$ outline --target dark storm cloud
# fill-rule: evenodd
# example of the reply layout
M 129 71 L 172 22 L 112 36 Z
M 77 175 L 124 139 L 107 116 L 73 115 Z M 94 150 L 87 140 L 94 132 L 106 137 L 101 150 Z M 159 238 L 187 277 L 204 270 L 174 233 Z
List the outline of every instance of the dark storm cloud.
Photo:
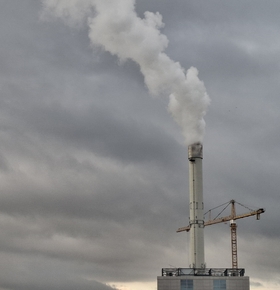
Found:
M 113 107 L 104 108 L 100 108 L 96 106 L 79 112 L 70 112 L 68 108 L 64 108 L 58 105 L 52 105 L 49 107 L 36 107 L 29 108 L 25 113 L 28 117 L 20 116 L 26 120 L 26 126 L 43 135 L 47 138 L 58 140 L 75 146 L 81 150 L 83 149 L 96 152 L 102 155 L 123 160 L 127 159 L 131 162 L 151 161 L 153 159 L 164 162 L 172 161 L 172 156 L 170 159 L 168 148 L 175 146 L 169 136 L 149 124 L 144 120 L 136 120 L 130 115 L 121 117 L 116 113 L 111 111 Z
M 170 265 L 187 266 L 187 233 L 175 234 L 176 229 L 188 224 L 188 209 L 187 152 L 179 129 L 167 112 L 167 100 L 150 97 L 137 65 L 130 61 L 120 65 L 117 58 L 96 48 L 91 49 L 86 28 L 71 29 L 58 21 L 40 22 L 41 6 L 39 1 L 15 1 L 1 0 L 0 5 L 0 33 L 1 37 L 0 60 L 0 171 L 1 184 L 0 205 L 0 287 L 4 289 L 111 289 L 106 282 L 156 281 L 162 267 Z M 279 174 L 279 66 L 278 62 L 280 45 L 278 40 L 279 22 L 278 12 L 280 7 L 278 1 L 243 1 L 239 2 L 205 1 L 146 1 L 136 1 L 137 12 L 142 16 L 145 10 L 160 11 L 167 26 L 162 30 L 169 38 L 168 54 L 187 68 L 192 65 L 197 66 L 213 102 L 206 116 L 207 129 L 204 144 L 204 175 L 205 205 L 206 210 L 233 199 L 251 207 L 265 207 L 266 211 L 258 222 L 253 218 L 241 220 L 238 224 L 240 267 L 245 267 L 252 280 L 252 287 L 258 288 L 277 275 L 279 262 L 275 255 L 279 250 L 278 178 Z M 217 225 L 206 230 L 206 262 L 210 267 L 230 266 L 229 231 L 228 225 Z M 223 259 L 214 256 L 217 251 L 223 253 Z

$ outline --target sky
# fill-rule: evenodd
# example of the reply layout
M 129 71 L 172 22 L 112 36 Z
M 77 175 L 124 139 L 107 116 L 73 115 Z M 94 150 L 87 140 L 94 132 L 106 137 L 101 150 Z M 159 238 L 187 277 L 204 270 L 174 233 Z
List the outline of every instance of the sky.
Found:
M 114 36 L 121 44 L 118 51 L 112 52 L 102 43 L 103 33 L 98 34 L 93 24 L 98 14 L 88 3 L 100 2 L 106 17 L 106 10 L 114 15 L 113 0 L 82 0 L 69 15 L 65 9 L 59 14 L 46 9 L 47 5 L 73 5 L 78 1 L 0 0 L 0 181 L 0 290 L 75 290 L 143 290 L 156 290 L 156 278 L 164 267 L 188 267 L 188 233 L 175 233 L 178 228 L 188 225 L 188 162 L 187 141 L 194 140 L 183 127 L 170 109 L 170 94 L 177 97 L 179 92 L 188 92 L 193 88 L 161 71 L 167 79 L 182 84 L 184 89 L 176 89 L 164 79 L 155 88 L 142 63 L 132 52 L 133 41 L 126 45 L 126 39 L 119 40 L 117 32 Z M 152 41 L 158 37 L 162 44 L 158 51 L 174 62 L 180 76 L 194 66 L 199 72 L 194 92 L 201 91 L 197 99 L 204 102 L 195 124 L 204 147 L 203 172 L 205 211 L 234 199 L 248 208 L 237 207 L 237 213 L 245 213 L 249 209 L 266 208 L 258 222 L 254 217 L 238 220 L 238 264 L 250 278 L 251 290 L 279 289 L 280 251 L 279 197 L 280 89 L 280 38 L 279 1 L 265 1 L 137 0 L 131 10 L 160 33 L 147 39 Z M 205 228 L 205 257 L 207 268 L 231 267 L 230 233 L 229 224 L 217 224 Z M 196 101 L 178 106 L 186 109 L 186 117 L 192 114 Z M 148 44 L 135 42 L 138 54 L 147 51 Z M 129 0 L 121 0 L 124 4 L 134 3 Z

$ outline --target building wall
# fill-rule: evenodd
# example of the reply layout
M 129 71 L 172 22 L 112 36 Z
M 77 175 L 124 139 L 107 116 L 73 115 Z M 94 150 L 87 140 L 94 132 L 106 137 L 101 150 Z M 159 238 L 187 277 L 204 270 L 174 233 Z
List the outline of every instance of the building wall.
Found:
M 249 277 L 228 277 L 222 276 L 218 277 L 208 276 L 170 276 L 172 277 L 159 276 L 157 279 L 157 286 L 158 284 L 157 290 L 250 290 Z

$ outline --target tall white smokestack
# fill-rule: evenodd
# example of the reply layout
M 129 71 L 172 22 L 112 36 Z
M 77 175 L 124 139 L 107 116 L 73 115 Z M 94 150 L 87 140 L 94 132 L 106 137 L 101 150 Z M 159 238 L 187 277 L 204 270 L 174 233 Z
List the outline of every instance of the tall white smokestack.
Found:
M 204 251 L 204 219 L 203 188 L 202 167 L 203 151 L 203 147 L 201 143 L 197 143 L 189 145 L 188 149 L 189 169 L 189 184 L 190 206 L 190 246 L 189 250 L 190 262 L 190 268 L 205 268 Z

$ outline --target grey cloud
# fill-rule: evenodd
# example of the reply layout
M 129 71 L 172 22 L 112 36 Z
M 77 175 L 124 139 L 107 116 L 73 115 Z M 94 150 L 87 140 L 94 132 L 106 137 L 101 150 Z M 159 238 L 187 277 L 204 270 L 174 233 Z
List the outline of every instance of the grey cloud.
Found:
M 105 282 L 155 281 L 162 267 L 173 265 L 184 267 L 188 265 L 188 237 L 186 233 L 176 234 L 176 229 L 188 224 L 188 201 L 187 152 L 179 129 L 166 110 L 168 99 L 150 98 L 137 65 L 129 61 L 120 65 L 117 58 L 99 49 L 90 47 L 86 28 L 69 28 L 59 21 L 43 22 L 39 19 L 41 8 L 39 0 L 15 1 L 2 0 L 0 4 L 0 33 L 1 37 L 0 58 L 0 172 L 1 183 L 0 204 L 0 289 L 112 289 Z M 277 283 L 279 261 L 275 255 L 279 250 L 278 204 L 279 148 L 279 88 L 278 1 L 208 2 L 207 1 L 136 1 L 136 8 L 140 16 L 147 10 L 160 12 L 166 25 L 163 31 L 169 38 L 168 54 L 186 68 L 196 65 L 213 101 L 206 116 L 206 134 L 204 144 L 204 186 L 205 208 L 209 209 L 232 199 L 253 207 L 265 207 L 266 211 L 258 222 L 253 218 L 241 220 L 238 224 L 238 247 L 240 264 L 251 278 L 253 288 L 265 287 L 268 280 Z M 228 225 L 221 224 L 205 229 L 207 265 L 217 267 L 230 265 L 230 241 Z M 219 250 L 223 255 L 223 259 L 214 255 Z

